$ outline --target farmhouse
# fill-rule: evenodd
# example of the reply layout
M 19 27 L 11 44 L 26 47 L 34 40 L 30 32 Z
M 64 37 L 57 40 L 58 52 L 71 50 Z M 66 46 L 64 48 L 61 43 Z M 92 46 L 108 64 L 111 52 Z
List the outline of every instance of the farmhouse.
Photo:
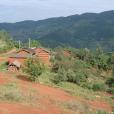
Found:
M 40 60 L 45 64 L 50 65 L 50 61 L 51 55 L 50 51 L 46 50 L 48 49 L 40 48 L 36 48 L 34 49 L 35 53 L 35 54 L 39 59 Z
M 51 55 L 49 51 L 43 48 L 36 48 L 32 49 L 28 48 L 23 48 L 25 49 L 22 49 L 10 56 L 8 62 L 9 66 L 8 64 L 8 71 L 15 72 L 15 71 L 19 71 L 21 67 L 28 58 L 37 57 L 38 57 L 39 60 L 42 60 L 40 61 L 47 65 L 50 65 L 50 59 Z
M 14 72 L 19 70 L 20 68 L 23 64 L 27 58 L 31 58 L 35 55 L 35 51 L 31 49 L 27 48 L 23 48 L 25 49 L 22 49 L 10 56 L 8 62 L 9 66 L 8 64 L 8 71 L 14 71 Z

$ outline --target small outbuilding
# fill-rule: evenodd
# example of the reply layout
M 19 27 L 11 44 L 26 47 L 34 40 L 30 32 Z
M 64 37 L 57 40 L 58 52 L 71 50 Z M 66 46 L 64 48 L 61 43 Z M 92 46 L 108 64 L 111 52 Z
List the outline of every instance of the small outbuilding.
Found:
M 21 63 L 18 61 L 16 60 L 14 61 L 8 65 L 8 71 L 14 72 L 18 72 L 21 66 Z

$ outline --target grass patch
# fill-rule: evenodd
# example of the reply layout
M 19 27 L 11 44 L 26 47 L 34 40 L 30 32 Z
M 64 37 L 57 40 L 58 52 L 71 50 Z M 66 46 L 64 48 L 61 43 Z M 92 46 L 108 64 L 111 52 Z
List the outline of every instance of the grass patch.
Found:
M 103 92 L 96 91 L 96 92 L 91 89 L 84 88 L 79 86 L 76 84 L 68 82 L 61 82 L 57 84 L 57 85 L 52 82 L 51 79 L 52 75 L 54 75 L 54 73 L 50 73 L 49 71 L 44 71 L 46 72 L 42 72 L 44 73 L 40 76 L 38 81 L 43 84 L 45 84 L 51 86 L 60 88 L 64 90 L 72 95 L 76 96 L 80 96 L 89 100 L 94 100 L 99 99 L 104 100 L 110 103 L 111 104 L 112 104 L 112 100 L 111 97 L 109 97 L 105 96 Z M 99 79 L 99 84 L 100 82 L 102 83 L 104 82 L 100 80 Z
M 65 107 L 64 108 L 73 112 L 76 114 L 90 114 L 90 108 L 87 106 L 88 105 L 81 102 L 77 101 L 68 101 L 64 103 L 61 105 Z
M 26 92 L 26 94 L 22 93 L 24 92 L 22 91 L 21 90 L 17 85 L 16 83 L 11 83 L 7 84 L 0 86 L 0 101 L 13 102 L 18 102 L 31 103 L 36 102 L 34 101 L 38 100 L 38 96 L 35 96 L 35 91 L 33 90 L 28 90 L 30 91 Z
M 59 83 L 58 86 L 71 94 L 75 96 L 81 96 L 87 99 L 95 99 L 96 98 L 95 94 L 92 90 L 86 89 L 83 88 L 75 84 L 66 82 L 61 82 L 63 83 Z M 90 93 L 91 93 L 91 94 L 90 95 Z
M 99 110 L 94 113 L 95 114 L 110 114 L 110 113 L 100 110 Z
M 7 66 L 6 62 L 2 62 L 1 64 L 0 62 L 0 71 L 6 71 L 7 70 Z
M 56 86 L 51 80 L 52 75 L 54 75 L 54 73 L 52 73 L 48 70 L 47 70 L 43 72 L 42 75 L 38 78 L 37 82 L 41 82 L 39 83 L 44 84 L 51 86 Z
M 94 108 L 92 108 L 86 104 L 86 103 L 75 100 L 71 101 L 73 100 L 64 102 L 57 104 L 66 110 L 70 111 L 71 112 L 73 113 L 71 114 L 111 114 L 103 110 L 96 110 L 96 112 Z
M 24 98 L 20 90 L 17 86 L 17 85 L 13 83 L 11 84 L 7 84 L 0 86 L 0 100 L 5 101 L 22 101 Z
M 94 100 L 99 99 L 100 100 L 104 100 L 112 105 L 112 101 L 111 97 L 108 97 L 103 94 L 105 93 L 99 92 L 95 92 L 92 90 L 83 88 L 75 84 L 66 82 L 61 82 L 63 83 L 59 83 L 58 86 L 67 92 L 75 96 L 79 96 L 80 98 L 80 96 L 88 100 Z

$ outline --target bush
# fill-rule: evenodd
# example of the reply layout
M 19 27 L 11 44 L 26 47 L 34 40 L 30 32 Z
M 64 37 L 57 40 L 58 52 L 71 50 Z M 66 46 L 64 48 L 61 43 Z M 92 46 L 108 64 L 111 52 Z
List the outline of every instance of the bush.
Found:
M 114 88 L 110 88 L 106 91 L 109 92 L 110 94 L 114 94 Z
M 24 72 L 28 74 L 28 78 L 32 81 L 36 81 L 37 78 L 38 80 L 38 78 L 42 73 L 44 69 L 44 65 L 41 63 L 40 62 L 38 59 L 39 58 L 30 58 L 32 59 L 28 59 L 25 63 L 23 70 Z
M 60 82 L 69 80 L 67 78 L 67 74 L 66 76 L 67 72 L 62 68 L 59 68 L 58 71 L 59 72 L 54 75 L 53 76 L 52 81 L 56 84 L 58 84 Z
M 106 88 L 105 84 L 99 83 L 95 83 L 97 84 L 93 84 L 92 89 L 95 91 L 102 91 L 106 90 Z
M 106 83 L 107 85 L 108 83 L 109 87 L 114 87 L 114 76 L 113 76 L 107 80 Z
M 74 70 L 74 71 L 72 70 L 68 70 L 67 73 L 67 77 L 69 82 L 71 82 L 75 83 L 79 85 L 83 84 L 82 83 L 87 81 L 87 73 L 83 71 L 79 70 Z
M 108 112 L 102 111 L 100 111 L 100 110 L 95 113 L 96 114 L 110 114 Z
M 53 82 L 57 83 L 56 84 L 60 82 L 65 81 L 75 83 L 81 86 L 83 83 L 86 83 L 88 75 L 88 73 L 80 70 L 74 70 L 72 69 L 66 70 L 63 68 L 59 68 L 58 72 L 56 73 L 55 74 L 53 78 Z
M 110 98 L 114 99 L 114 95 Z
M 61 81 L 66 81 L 78 84 L 78 85 L 82 85 L 83 82 L 84 84 L 87 80 L 88 76 L 89 75 L 88 70 L 90 67 L 87 63 L 81 60 L 78 60 L 77 58 L 77 60 L 73 58 L 68 56 L 68 57 L 63 55 L 61 51 L 61 53 L 59 52 L 55 57 L 54 64 L 52 70 L 52 71 L 56 73 L 56 75 L 54 77 L 53 81 L 56 83 L 63 82 Z
M 108 83 L 109 88 L 107 92 L 112 93 L 110 94 L 114 94 L 114 76 L 113 76 L 107 80 L 106 83 L 107 85 Z

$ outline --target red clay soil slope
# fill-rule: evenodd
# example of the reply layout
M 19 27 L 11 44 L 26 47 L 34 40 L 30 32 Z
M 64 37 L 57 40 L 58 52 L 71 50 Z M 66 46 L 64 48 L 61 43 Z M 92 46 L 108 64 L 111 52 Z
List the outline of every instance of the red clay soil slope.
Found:
M 82 103 L 87 103 L 91 108 L 91 104 L 94 109 L 102 109 L 110 112 L 112 110 L 110 105 L 108 103 L 99 101 L 95 101 L 89 102 L 83 99 L 78 99 L 78 97 L 74 97 L 64 91 L 63 90 L 51 87 L 39 84 L 32 83 L 29 81 L 22 79 L 18 77 L 15 77 L 10 74 L 1 74 L 0 77 L 0 85 L 2 85 L 6 83 L 16 83 L 21 89 L 24 94 L 26 94 L 30 89 L 34 89 L 35 93 L 36 92 L 34 96 L 31 97 L 35 97 L 38 96 L 38 99 L 34 100 L 34 102 L 32 103 L 27 103 L 23 101 L 24 102 L 8 102 L 0 101 L 0 114 L 73 114 L 75 113 L 73 111 L 69 109 L 67 111 L 66 107 L 61 106 L 64 105 L 69 101 L 74 101 Z M 74 114 L 80 114 L 78 111 Z M 83 112 L 82 114 L 84 114 Z

